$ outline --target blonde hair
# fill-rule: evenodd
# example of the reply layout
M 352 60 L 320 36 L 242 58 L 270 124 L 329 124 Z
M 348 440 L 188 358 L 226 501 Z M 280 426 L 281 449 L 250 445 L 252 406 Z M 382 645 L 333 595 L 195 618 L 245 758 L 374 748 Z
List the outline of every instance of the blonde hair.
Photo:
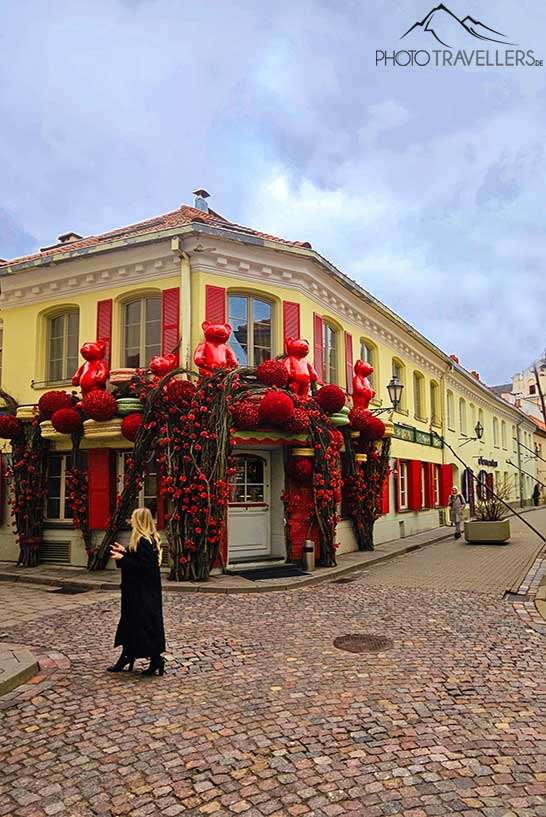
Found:
M 132 551 L 136 551 L 140 537 L 144 537 L 157 546 L 159 564 L 161 564 L 162 554 L 161 539 L 149 508 L 136 508 L 131 515 L 131 524 L 132 530 L 128 548 Z

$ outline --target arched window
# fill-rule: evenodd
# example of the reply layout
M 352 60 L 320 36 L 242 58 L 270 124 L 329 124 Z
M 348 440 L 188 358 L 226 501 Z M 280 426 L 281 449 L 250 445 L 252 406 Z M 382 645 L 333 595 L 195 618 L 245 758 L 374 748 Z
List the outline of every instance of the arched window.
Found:
M 449 389 L 447 392 L 447 422 L 449 430 L 455 430 L 454 425 L 454 397 L 452 392 Z
M 272 357 L 272 327 L 273 307 L 271 303 L 260 298 L 249 295 L 235 294 L 228 294 L 228 322 L 232 328 L 232 333 L 229 344 L 237 357 L 241 366 L 255 366 Z
M 506 427 L 506 424 L 504 420 L 502 420 L 501 423 L 501 440 L 502 448 L 505 449 L 507 448 Z
M 398 358 L 392 358 L 392 374 L 393 378 L 397 378 L 404 387 L 402 391 L 400 404 L 398 410 L 404 411 L 406 407 L 406 388 L 405 366 Z
M 514 452 L 517 451 L 517 443 L 516 430 L 516 426 L 512 424 L 512 447 Z
M 122 366 L 129 368 L 143 368 L 147 367 L 152 356 L 161 354 L 161 297 L 152 295 L 138 298 L 127 302 L 123 305 Z
M 470 412 L 470 429 L 471 435 L 474 435 L 474 433 L 476 425 L 476 409 L 474 404 L 470 402 L 469 406 Z
M 467 433 L 466 403 L 464 399 L 460 397 L 459 402 L 459 427 L 461 435 L 466 435 Z
M 323 343 L 324 365 L 324 379 L 326 384 L 338 384 L 338 368 L 337 364 L 338 350 L 338 345 L 337 340 L 338 334 L 336 328 L 326 320 L 323 320 Z
M 425 419 L 424 390 L 424 376 L 419 372 L 415 371 L 413 375 L 414 406 L 414 413 L 416 418 L 423 420 Z
M 366 338 L 361 338 L 360 345 L 360 359 L 370 364 L 374 368 L 374 372 L 367 377 L 373 389 L 377 392 L 378 390 L 379 377 L 378 368 L 378 356 L 377 347 L 373 342 Z
M 435 381 L 431 381 L 430 386 L 431 423 L 439 427 L 441 424 L 439 384 Z
M 495 416 L 493 419 L 493 440 L 494 446 L 498 447 L 499 445 L 499 427 L 498 420 Z
M 70 380 L 78 368 L 79 336 L 79 313 L 76 309 L 50 315 L 47 320 L 47 347 L 46 380 L 51 381 L 59 381 Z

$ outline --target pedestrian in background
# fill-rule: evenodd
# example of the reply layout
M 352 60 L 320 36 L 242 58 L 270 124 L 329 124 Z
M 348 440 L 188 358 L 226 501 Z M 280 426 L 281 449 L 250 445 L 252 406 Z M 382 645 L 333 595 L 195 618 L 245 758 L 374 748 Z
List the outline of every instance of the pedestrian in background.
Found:
M 466 503 L 464 497 L 458 490 L 456 486 L 452 486 L 451 493 L 449 498 L 450 520 L 455 526 L 455 533 L 454 538 L 457 539 L 461 537 L 461 528 L 462 516 Z
M 132 671 L 135 658 L 150 657 L 150 666 L 141 674 L 145 675 L 164 674 L 165 661 L 161 654 L 165 649 L 165 639 L 163 622 L 160 569 L 161 557 L 160 537 L 149 508 L 136 508 L 131 517 L 132 530 L 129 545 L 125 548 L 117 542 L 112 547 L 111 555 L 121 569 L 121 615 L 116 634 L 114 646 L 122 645 L 122 652 L 116 664 L 107 669 L 111 672 L 121 672 L 127 664 Z
M 533 498 L 533 502 L 535 506 L 538 506 L 540 498 L 540 487 L 538 483 L 536 483 L 534 488 L 532 496 Z

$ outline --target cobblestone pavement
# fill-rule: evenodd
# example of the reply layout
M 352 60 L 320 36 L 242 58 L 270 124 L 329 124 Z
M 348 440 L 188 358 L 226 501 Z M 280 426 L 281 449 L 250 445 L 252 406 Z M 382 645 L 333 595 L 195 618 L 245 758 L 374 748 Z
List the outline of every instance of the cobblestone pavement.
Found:
M 165 605 L 170 662 L 164 678 L 143 678 L 138 672 L 109 676 L 103 669 L 114 656 L 111 646 L 119 601 L 111 598 L 63 610 L 9 629 L 10 638 L 51 656 L 41 676 L 0 700 L 0 816 L 39 817 L 58 814 L 72 817 L 246 815 L 333 817 L 340 815 L 429 817 L 454 813 L 467 817 L 546 817 L 546 696 L 545 639 L 519 619 L 500 593 L 465 589 L 431 588 L 428 574 L 411 587 L 401 586 L 399 561 L 376 569 L 382 581 L 370 582 L 371 571 L 350 583 L 334 583 L 296 592 L 233 596 L 166 594 Z M 392 647 L 379 654 L 353 654 L 333 647 L 336 636 L 361 633 L 384 635 L 392 640 Z M 450 565 L 459 547 L 428 547 L 428 564 Z M 422 551 L 403 558 L 409 572 Z

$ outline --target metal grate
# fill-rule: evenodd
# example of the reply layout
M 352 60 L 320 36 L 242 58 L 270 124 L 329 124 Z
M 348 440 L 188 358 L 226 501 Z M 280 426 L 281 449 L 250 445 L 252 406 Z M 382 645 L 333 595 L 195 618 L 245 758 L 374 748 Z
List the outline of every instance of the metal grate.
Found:
M 43 563 L 66 564 L 70 564 L 71 558 L 71 543 L 67 541 L 61 542 L 47 541 L 43 541 L 40 547 L 40 559 Z
M 338 637 L 333 642 L 335 647 L 342 650 L 354 653 L 379 653 L 390 649 L 394 646 L 392 640 L 384 636 L 372 634 L 351 634 Z

